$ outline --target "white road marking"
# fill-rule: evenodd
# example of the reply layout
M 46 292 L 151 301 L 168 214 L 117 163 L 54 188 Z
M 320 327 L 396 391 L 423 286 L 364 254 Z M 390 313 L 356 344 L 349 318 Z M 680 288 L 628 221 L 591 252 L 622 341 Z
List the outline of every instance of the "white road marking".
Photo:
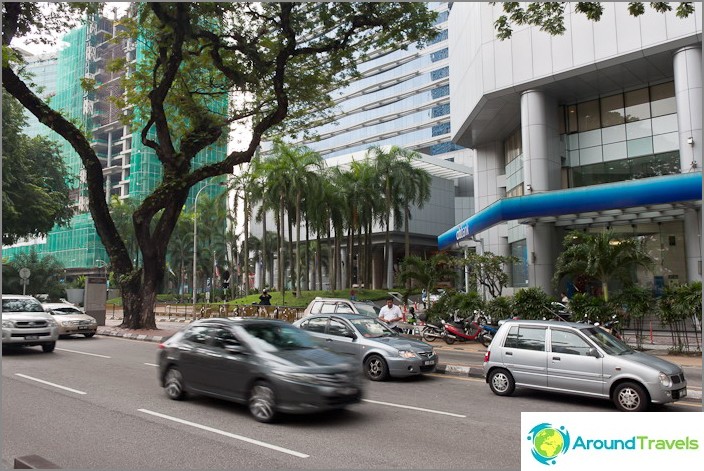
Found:
M 65 390 L 78 394 L 84 395 L 88 393 L 70 388 L 53 383 L 36 378 L 22 374 L 16 373 L 15 375 L 20 377 L 41 383 L 48 385 Z
M 457 414 L 441 411 L 410 406 L 391 403 L 371 400 L 363 399 L 364 402 L 401 408 L 414 410 L 433 413 L 442 415 L 446 415 L 461 418 L 466 418 L 466 415 Z
M 93 356 L 110 359 L 111 357 L 109 356 L 98 354 L 91 353 L 78 351 L 60 348 L 55 348 L 55 350 L 63 351 L 73 353 L 86 355 Z
M 158 364 L 148 363 L 144 363 L 144 365 L 157 367 L 159 366 Z
M 246 437 L 234 434 L 210 427 L 181 419 L 156 412 L 145 409 L 138 409 L 138 411 L 155 416 L 204 430 L 249 443 L 292 455 L 301 458 L 308 458 L 309 455 L 298 452 L 277 446 Z

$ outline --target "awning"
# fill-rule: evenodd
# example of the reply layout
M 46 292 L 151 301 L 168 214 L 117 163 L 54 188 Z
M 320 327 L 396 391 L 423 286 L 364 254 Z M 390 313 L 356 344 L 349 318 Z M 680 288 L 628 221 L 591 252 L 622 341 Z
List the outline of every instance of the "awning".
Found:
M 667 221 L 681 216 L 687 208 L 701 207 L 702 189 L 702 172 L 679 174 L 561 190 L 503 199 L 494 203 L 438 237 L 438 248 L 442 250 L 471 237 L 501 222 L 512 220 L 517 220 L 522 223 L 552 222 L 559 226 L 602 225 L 624 223 L 634 224 L 649 221 Z

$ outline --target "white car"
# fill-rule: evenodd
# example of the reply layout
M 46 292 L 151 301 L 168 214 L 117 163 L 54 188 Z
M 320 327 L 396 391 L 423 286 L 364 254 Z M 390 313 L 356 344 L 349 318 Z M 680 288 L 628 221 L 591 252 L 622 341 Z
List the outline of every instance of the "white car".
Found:
M 41 346 L 44 352 L 48 353 L 54 350 L 59 335 L 57 323 L 51 315 L 45 312 L 40 302 L 32 296 L 18 295 L 8 295 L 2 294 L 2 344 L 20 346 Z
M 45 311 L 49 313 L 53 316 L 59 327 L 59 336 L 76 334 L 83 335 L 87 338 L 93 337 L 97 331 L 97 322 L 95 318 L 86 314 L 79 308 L 72 304 L 63 302 L 61 303 L 43 303 L 42 305 Z

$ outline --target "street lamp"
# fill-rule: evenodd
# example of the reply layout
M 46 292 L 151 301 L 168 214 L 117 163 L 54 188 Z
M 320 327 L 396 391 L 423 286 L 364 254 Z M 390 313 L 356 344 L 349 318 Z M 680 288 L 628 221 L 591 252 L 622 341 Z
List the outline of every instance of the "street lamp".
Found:
M 217 184 L 221 186 L 225 186 L 227 184 L 224 182 L 212 182 L 205 185 L 198 190 L 194 199 L 193 214 L 194 223 L 193 224 L 193 271 L 192 275 L 193 290 L 192 299 L 194 310 L 197 299 L 197 286 L 196 282 L 197 270 L 196 271 L 197 263 L 197 203 L 198 197 L 202 191 L 206 188 L 211 185 Z

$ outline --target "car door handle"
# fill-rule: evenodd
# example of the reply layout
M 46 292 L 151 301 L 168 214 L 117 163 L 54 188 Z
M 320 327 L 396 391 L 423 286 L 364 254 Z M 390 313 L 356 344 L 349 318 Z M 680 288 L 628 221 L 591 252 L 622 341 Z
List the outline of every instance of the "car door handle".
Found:
M 508 351 L 504 353 L 508 356 L 512 356 L 513 355 L 512 352 Z
M 561 357 L 557 356 L 553 356 L 552 359 L 554 361 L 560 361 L 561 359 Z

